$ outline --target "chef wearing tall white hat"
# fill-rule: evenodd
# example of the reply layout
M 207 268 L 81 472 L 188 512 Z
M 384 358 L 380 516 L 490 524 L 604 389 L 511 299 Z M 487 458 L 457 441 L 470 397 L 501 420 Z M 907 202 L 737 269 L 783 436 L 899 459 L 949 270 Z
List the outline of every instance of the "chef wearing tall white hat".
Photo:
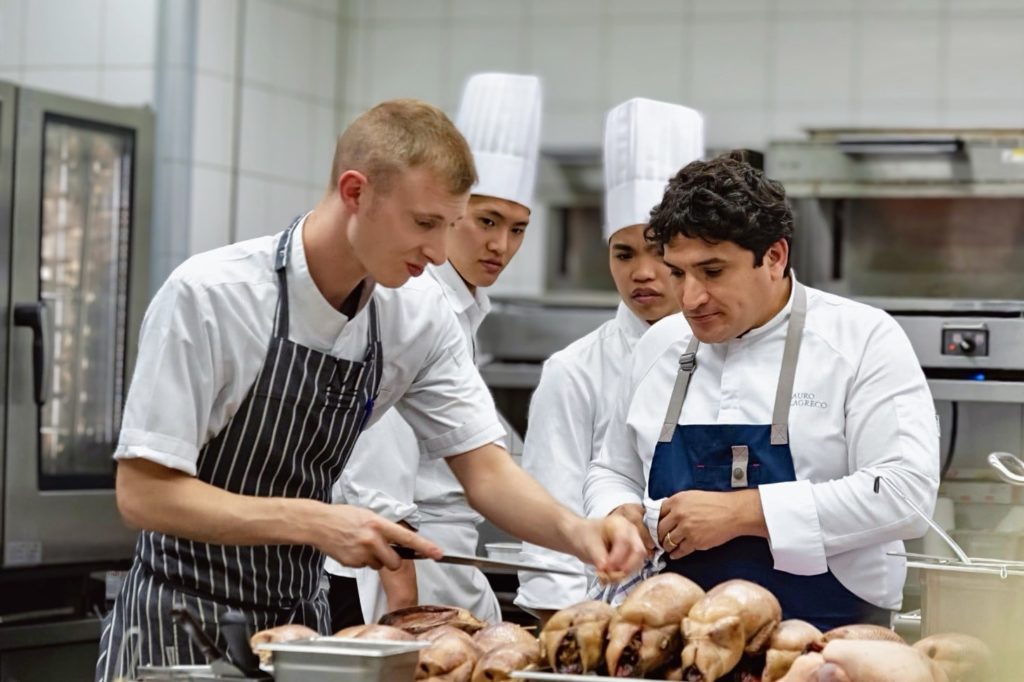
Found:
M 698 112 L 683 106 L 636 97 L 613 108 L 607 115 L 604 146 L 605 202 L 604 237 L 608 243 L 610 269 L 621 299 L 615 318 L 548 358 L 532 399 L 522 465 L 562 503 L 582 514 L 584 481 L 590 461 L 598 454 L 613 410 L 617 389 L 635 343 L 652 324 L 679 309 L 670 293 L 668 270 L 656 249 L 645 243 L 644 232 L 651 209 L 660 202 L 668 180 L 680 167 L 703 156 L 703 119 Z M 542 615 L 584 600 L 588 590 L 586 577 L 522 572 L 516 604 Z M 523 550 L 532 561 L 584 568 L 576 558 L 528 543 Z M 630 519 L 642 526 L 640 514 Z
M 455 123 L 472 150 L 479 180 L 473 187 L 466 216 L 451 229 L 448 240 L 448 262 L 426 270 L 436 280 L 458 318 L 469 352 L 475 356 L 475 333 L 491 306 L 484 289 L 494 283 L 521 246 L 533 204 L 541 126 L 541 82 L 536 76 L 488 73 L 473 75 L 466 84 Z M 347 502 L 369 507 L 390 520 L 408 524 L 448 552 L 475 555 L 478 542 L 477 526 L 484 518 L 469 505 L 461 485 L 444 462 L 421 461 L 414 433 L 397 414 L 391 414 L 364 435 L 340 484 L 340 492 Z M 397 572 L 360 569 L 349 573 L 356 581 L 363 620 L 373 623 L 382 613 L 417 603 L 449 604 L 468 609 L 479 618 L 493 622 L 502 620 L 499 604 L 483 573 L 476 568 L 407 561 Z M 351 585 L 346 588 L 342 579 L 331 578 L 336 587 L 336 627 L 352 624 Z M 333 574 L 343 567 L 335 565 L 328 568 Z

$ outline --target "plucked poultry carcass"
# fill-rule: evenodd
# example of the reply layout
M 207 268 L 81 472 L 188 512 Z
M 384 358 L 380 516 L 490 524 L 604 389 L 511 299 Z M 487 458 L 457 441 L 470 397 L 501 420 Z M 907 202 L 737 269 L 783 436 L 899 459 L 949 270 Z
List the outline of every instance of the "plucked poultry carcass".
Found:
M 992 677 L 992 652 L 984 642 L 972 636 L 957 633 L 934 634 L 915 643 L 913 647 L 935 662 L 945 673 L 950 682 L 988 682 Z
M 598 671 L 603 665 L 607 632 L 614 610 L 609 604 L 599 601 L 587 601 L 562 610 L 553 615 L 544 628 L 540 636 L 545 658 L 554 671 L 565 674 L 584 674 Z
M 423 605 L 396 610 L 384 615 L 379 619 L 378 624 L 399 628 L 415 636 L 442 625 L 448 625 L 472 634 L 484 628 L 486 623 L 476 618 L 467 610 L 452 606 L 434 605 Z
M 828 643 L 821 652 L 811 652 L 796 659 L 789 671 L 779 682 L 948 682 L 946 675 L 931 659 L 912 647 L 893 641 L 838 639 Z
M 835 628 L 824 633 L 823 638 L 825 643 L 840 639 L 849 640 L 888 641 L 896 643 L 906 644 L 905 640 L 891 629 L 873 624 L 853 624 Z
M 792 619 L 781 622 L 772 635 L 766 655 L 766 664 L 761 677 L 761 682 L 776 682 L 787 673 L 795 660 L 802 654 L 810 650 L 819 651 L 824 647 L 823 633 L 805 620 Z
M 638 585 L 618 608 L 610 623 L 605 658 L 609 675 L 617 677 L 643 677 L 676 662 L 682 648 L 681 622 L 695 603 L 705 595 L 703 589 L 685 577 L 676 574 L 666 573 L 649 578 Z
M 781 608 L 779 602 L 769 591 L 754 583 L 742 580 L 729 580 L 716 586 L 694 605 L 683 622 L 683 638 L 685 642 L 681 658 L 683 678 L 689 682 L 713 682 L 734 669 L 745 654 L 755 656 L 765 652 L 775 629 L 781 620 Z
M 272 652 L 264 650 L 257 650 L 257 645 L 283 643 L 310 638 L 318 636 L 317 632 L 305 626 L 296 624 L 286 624 L 257 632 L 250 637 L 250 646 L 260 659 L 261 663 L 268 664 L 272 657 Z
M 503 621 L 495 624 L 489 625 L 473 635 L 473 640 L 482 651 L 487 652 L 501 645 L 517 643 L 521 643 L 537 645 L 539 640 L 518 624 Z
M 414 636 L 403 630 L 388 626 L 373 624 L 352 626 L 339 631 L 333 636 L 370 640 L 401 641 L 409 641 L 417 639 Z
M 444 625 L 422 634 L 417 639 L 431 642 L 431 645 L 420 652 L 415 679 L 432 682 L 470 682 L 475 665 L 481 654 L 472 637 L 465 632 L 452 626 Z
M 511 679 L 511 673 L 515 671 L 532 670 L 538 668 L 542 660 L 540 642 L 534 639 L 533 642 L 519 641 L 500 645 L 483 654 L 474 668 L 472 682 L 493 682 Z

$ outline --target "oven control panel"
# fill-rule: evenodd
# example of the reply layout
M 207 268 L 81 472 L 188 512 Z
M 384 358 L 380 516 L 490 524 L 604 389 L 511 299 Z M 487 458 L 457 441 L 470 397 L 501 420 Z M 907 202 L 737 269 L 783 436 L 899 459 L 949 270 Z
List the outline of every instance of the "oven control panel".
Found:
M 942 355 L 978 357 L 985 357 L 989 355 L 989 334 L 988 329 L 978 326 L 966 327 L 943 327 Z

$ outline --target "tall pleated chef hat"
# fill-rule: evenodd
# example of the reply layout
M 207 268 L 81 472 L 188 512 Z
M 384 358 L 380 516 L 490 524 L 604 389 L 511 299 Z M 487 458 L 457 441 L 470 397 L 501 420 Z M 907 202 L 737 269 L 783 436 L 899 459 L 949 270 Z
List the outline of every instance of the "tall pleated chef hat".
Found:
M 479 179 L 471 190 L 473 194 L 490 196 L 515 202 L 532 209 L 540 141 L 542 95 L 540 79 L 535 76 L 495 73 L 484 73 L 471 76 L 464 89 L 455 124 L 467 141 L 472 151 Z
M 668 182 L 681 168 L 704 155 L 704 120 L 698 111 L 679 105 L 642 98 L 633 98 L 611 109 L 606 118 L 604 148 L 605 208 L 604 236 L 606 240 L 622 228 L 648 222 L 651 211 L 661 200 Z

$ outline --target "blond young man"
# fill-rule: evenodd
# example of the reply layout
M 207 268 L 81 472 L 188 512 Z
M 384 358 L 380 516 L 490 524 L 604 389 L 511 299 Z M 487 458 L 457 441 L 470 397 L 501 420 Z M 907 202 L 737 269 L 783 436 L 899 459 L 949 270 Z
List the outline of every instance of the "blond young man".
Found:
M 331 491 L 361 430 L 393 405 L 416 430 L 425 457 L 446 457 L 477 508 L 513 532 L 570 551 L 611 573 L 629 569 L 640 560 L 639 540 L 629 524 L 587 522 L 557 505 L 493 443 L 503 435 L 488 393 L 468 357 L 455 319 L 432 285 L 399 299 L 392 289 L 444 260 L 447 229 L 464 214 L 475 171 L 467 144 L 448 119 L 436 108 L 409 99 L 379 104 L 355 121 L 338 140 L 329 189 L 315 208 L 278 234 L 199 254 L 180 266 L 155 295 L 143 324 L 138 361 L 127 400 L 118 449 L 117 502 L 125 521 L 142 529 L 129 575 L 104 625 L 96 680 L 135 675 L 129 662 L 137 649 L 140 664 L 200 663 L 203 655 L 169 614 L 175 604 L 191 608 L 214 643 L 224 645 L 218 624 L 229 609 L 242 613 L 254 629 L 299 621 L 326 633 L 329 613 L 320 583 L 325 554 L 352 566 L 397 567 L 401 561 L 389 544 L 398 542 L 437 559 L 441 550 L 408 530 L 357 507 L 331 504 Z M 138 646 L 120 646 L 128 633 L 138 628 Z

